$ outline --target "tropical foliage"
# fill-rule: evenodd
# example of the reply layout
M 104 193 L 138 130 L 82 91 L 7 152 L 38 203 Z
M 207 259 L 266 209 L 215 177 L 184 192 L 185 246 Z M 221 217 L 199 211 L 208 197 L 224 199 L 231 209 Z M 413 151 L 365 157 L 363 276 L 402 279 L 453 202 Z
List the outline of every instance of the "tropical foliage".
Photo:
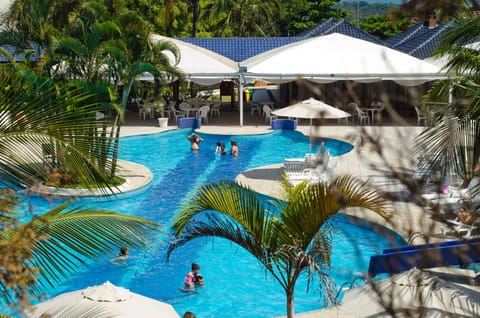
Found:
M 446 66 L 452 75 L 451 79 L 437 82 L 427 96 L 425 102 L 425 108 L 430 111 L 434 120 L 431 127 L 427 128 L 422 134 L 419 140 L 418 153 L 422 155 L 422 159 L 425 163 L 442 162 L 446 173 L 460 174 L 463 179 L 463 186 L 467 187 L 477 169 L 480 156 L 479 142 L 480 138 L 479 122 L 480 118 L 480 70 L 480 62 L 478 48 L 472 48 L 468 45 L 478 40 L 480 27 L 480 17 L 475 17 L 456 21 L 444 37 L 436 55 L 446 57 L 448 61 Z
M 380 193 L 376 192 L 365 184 L 349 176 L 340 176 L 328 183 L 319 183 L 311 186 L 303 183 L 287 192 L 286 201 L 273 199 L 266 202 L 259 194 L 231 181 L 218 181 L 202 186 L 191 199 L 186 202 L 181 212 L 176 216 L 172 228 L 177 240 L 170 245 L 168 255 L 181 246 L 199 237 L 217 237 L 229 240 L 243 248 L 255 257 L 281 286 L 285 290 L 287 301 L 287 314 L 289 318 L 294 317 L 294 289 L 299 276 L 307 273 L 310 284 L 314 283 L 315 276 L 319 278 L 320 289 L 324 291 L 327 300 L 335 299 L 334 288 L 325 271 L 330 265 L 331 239 L 325 224 L 330 218 L 342 209 L 349 207 L 364 207 L 386 218 L 389 216 L 389 206 Z
M 143 248 L 147 246 L 153 232 L 158 231 L 158 224 L 140 218 L 92 208 L 82 207 L 70 207 L 68 203 L 62 204 L 38 216 L 32 211 L 15 212 L 18 208 L 15 196 L 9 191 L 0 191 L 0 303 L 9 304 L 17 313 L 21 313 L 28 308 L 32 295 L 40 296 L 48 286 L 54 286 L 72 275 L 92 259 L 103 255 L 107 255 L 125 245 Z M 30 219 L 24 223 L 20 220 Z
M 108 194 L 106 171 L 99 168 L 99 162 L 105 159 L 95 150 L 101 137 L 95 135 L 100 126 L 96 117 L 97 104 L 87 104 L 90 95 L 80 92 L 73 86 L 59 86 L 47 79 L 41 79 L 33 73 L 16 65 L 5 65 L 0 68 L 0 182 L 4 189 L 30 186 L 47 179 L 53 171 L 75 178 L 77 186 L 89 187 L 93 184 L 104 185 Z M 1 190 L 0 196 L 0 299 L 5 303 L 21 305 L 17 310 L 22 311 L 32 294 L 40 294 L 46 286 L 54 285 L 71 275 L 92 258 L 116 250 L 123 245 L 145 247 L 152 232 L 158 231 L 158 226 L 152 222 L 140 218 L 84 207 L 70 207 L 69 203 L 64 203 L 40 215 L 36 215 L 32 207 L 20 205 L 11 190 Z

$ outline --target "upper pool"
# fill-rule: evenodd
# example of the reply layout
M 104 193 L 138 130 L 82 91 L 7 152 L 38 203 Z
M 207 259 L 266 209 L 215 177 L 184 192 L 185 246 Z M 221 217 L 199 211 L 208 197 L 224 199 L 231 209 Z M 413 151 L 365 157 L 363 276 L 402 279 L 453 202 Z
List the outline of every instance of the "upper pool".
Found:
M 135 292 L 172 304 L 181 316 L 186 311 L 193 311 L 198 317 L 247 318 L 273 317 L 285 314 L 285 296 L 280 286 L 269 276 L 255 259 L 237 246 L 221 239 L 199 239 L 176 250 L 168 263 L 165 258 L 168 241 L 167 237 L 161 242 L 157 242 L 147 251 L 131 250 L 131 257 L 123 264 L 114 264 L 109 260 L 117 254 L 118 249 L 101 259 L 91 261 L 90 266 L 67 282 L 51 291 L 50 296 L 99 284 L 109 280 L 114 284 L 128 288 Z M 281 163 L 286 157 L 302 157 L 309 149 L 309 141 L 303 134 L 290 131 L 277 131 L 267 135 L 241 136 L 201 135 L 205 141 L 201 143 L 199 152 L 190 152 L 190 144 L 186 139 L 191 130 L 177 130 L 159 134 L 122 138 L 120 159 L 137 162 L 150 168 L 154 175 L 153 183 L 142 191 L 109 201 L 92 198 L 81 199 L 81 202 L 146 218 L 162 224 L 167 231 L 182 202 L 201 184 L 221 178 L 233 179 L 241 172 L 259 166 Z M 353 224 L 344 216 L 340 214 L 331 219 L 333 242 L 332 268 L 329 272 L 339 286 L 366 272 L 370 255 L 378 253 L 385 248 L 404 243 L 398 236 L 394 243 L 363 226 Z M 306 281 L 303 277 L 297 284 L 295 299 L 296 313 L 323 308 L 318 286 L 310 286 L 310 292 L 306 293 Z M 206 286 L 195 293 L 185 293 L 179 290 L 182 285 L 184 275 L 189 271 L 191 262 L 200 263 Z M 240 157 L 214 155 L 215 143 L 219 141 L 226 144 L 229 151 L 229 141 L 234 138 L 238 142 Z M 352 150 L 352 145 L 334 139 L 325 139 L 325 146 L 330 149 L 332 155 L 340 155 Z M 40 198 L 32 198 L 32 203 L 37 211 L 47 209 L 50 203 Z

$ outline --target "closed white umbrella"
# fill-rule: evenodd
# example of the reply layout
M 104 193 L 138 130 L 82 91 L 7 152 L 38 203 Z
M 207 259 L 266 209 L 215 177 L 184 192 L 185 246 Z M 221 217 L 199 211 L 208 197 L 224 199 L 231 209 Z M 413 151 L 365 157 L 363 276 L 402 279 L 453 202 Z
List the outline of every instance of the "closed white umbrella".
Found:
M 57 317 L 67 317 L 86 318 L 94 317 L 98 318 L 131 317 L 154 318 L 152 317 L 173 318 L 180 318 L 171 305 L 131 292 L 127 289 L 115 286 L 107 281 L 104 284 L 84 289 L 62 294 L 58 296 L 34 306 L 28 317 L 42 317 L 46 316 L 54 318 Z
M 339 119 L 349 117 L 351 116 L 351 114 L 313 98 L 310 98 L 305 100 L 289 106 L 273 111 L 271 114 L 276 116 L 283 117 L 301 118 L 306 119 L 310 119 L 310 145 L 311 147 L 312 124 L 312 119 Z

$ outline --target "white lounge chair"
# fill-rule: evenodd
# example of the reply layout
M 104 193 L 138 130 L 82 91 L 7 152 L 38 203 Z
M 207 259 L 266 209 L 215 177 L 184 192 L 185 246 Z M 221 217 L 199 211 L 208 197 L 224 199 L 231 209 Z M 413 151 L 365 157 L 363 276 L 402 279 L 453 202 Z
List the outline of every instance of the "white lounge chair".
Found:
M 288 158 L 284 159 L 284 167 L 285 171 L 294 172 L 300 172 L 307 168 L 313 168 L 317 162 L 321 159 L 324 154 L 324 141 L 320 145 L 318 150 L 316 154 L 311 153 L 307 153 L 304 158 Z
M 320 182 L 326 182 L 330 179 L 330 175 L 327 170 L 325 170 L 323 166 L 319 166 L 315 168 L 309 168 L 305 169 L 301 172 L 286 172 L 287 179 L 291 186 L 295 186 L 302 182 L 307 181 L 312 184 Z
M 448 226 L 442 226 L 441 229 L 443 235 L 451 233 L 456 234 L 464 234 L 462 237 L 467 238 L 471 237 L 472 233 L 472 232 L 478 227 L 472 224 L 466 224 L 462 222 L 455 220 L 447 220 Z

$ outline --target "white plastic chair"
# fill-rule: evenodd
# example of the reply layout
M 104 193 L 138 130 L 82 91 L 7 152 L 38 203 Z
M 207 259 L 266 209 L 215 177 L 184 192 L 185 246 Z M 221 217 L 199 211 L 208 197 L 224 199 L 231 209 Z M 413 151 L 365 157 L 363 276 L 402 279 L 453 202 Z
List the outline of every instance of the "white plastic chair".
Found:
M 261 108 L 259 104 L 255 103 L 251 103 L 251 115 L 254 116 L 256 112 L 260 117 L 261 113 Z
M 276 119 L 278 117 L 271 115 L 272 110 L 267 104 L 263 105 L 263 110 L 265 117 L 265 122 L 269 122 L 270 126 L 272 122 L 272 119 Z
M 356 103 L 349 103 L 348 107 L 353 110 L 354 114 L 354 116 L 358 121 L 361 124 L 365 123 L 365 122 L 369 124 L 370 122 L 370 118 L 367 112 L 363 111 Z
M 421 125 L 420 124 L 423 120 L 424 124 L 424 126 L 427 122 L 428 118 L 423 114 L 418 106 L 414 106 L 416 112 L 417 118 L 417 125 Z
M 179 108 L 181 112 L 182 111 L 184 115 L 184 117 L 189 117 L 189 113 L 192 108 L 192 107 L 189 103 L 185 102 L 183 102 L 179 104 Z
M 217 117 L 220 117 L 220 109 L 221 105 L 220 103 L 216 103 L 211 106 L 210 113 L 211 117 L 213 117 L 215 113 Z
M 201 107 L 200 108 L 197 113 L 197 118 L 201 118 L 200 119 L 202 122 L 205 121 L 205 123 L 208 123 L 208 114 L 210 110 L 210 106 L 206 105 Z
M 178 119 L 183 118 L 185 117 L 182 111 L 177 110 L 175 107 L 175 102 L 171 102 L 168 107 L 168 110 L 164 110 L 164 114 L 168 114 L 168 118 L 172 118 L 176 121 L 174 122 L 178 122 Z

